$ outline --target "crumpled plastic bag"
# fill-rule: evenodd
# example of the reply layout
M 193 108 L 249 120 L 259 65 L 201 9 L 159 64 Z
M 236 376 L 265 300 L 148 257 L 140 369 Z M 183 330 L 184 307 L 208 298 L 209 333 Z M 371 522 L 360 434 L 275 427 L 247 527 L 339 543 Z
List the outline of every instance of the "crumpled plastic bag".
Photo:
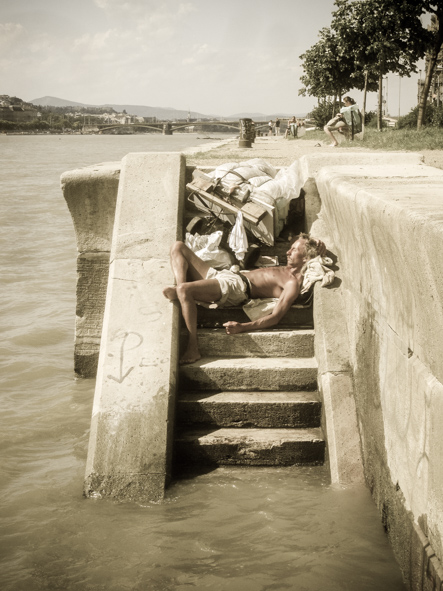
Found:
M 243 216 L 241 211 L 238 211 L 235 223 L 230 234 L 229 239 L 229 246 L 233 251 L 237 259 L 238 260 L 242 261 L 244 258 L 248 248 L 248 241 L 245 229 L 243 225 Z
M 228 252 L 219 246 L 223 234 L 222 231 L 217 231 L 207 235 L 203 235 L 186 233 L 185 244 L 200 258 L 214 268 L 218 270 L 230 268 L 232 263 L 231 261 L 231 257 Z

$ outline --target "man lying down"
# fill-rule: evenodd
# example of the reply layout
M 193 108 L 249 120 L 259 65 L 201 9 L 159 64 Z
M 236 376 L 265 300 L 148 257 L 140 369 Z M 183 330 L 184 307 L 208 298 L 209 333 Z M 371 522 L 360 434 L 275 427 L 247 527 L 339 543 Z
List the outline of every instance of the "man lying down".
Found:
M 226 322 L 224 326 L 228 335 L 268 328 L 277 325 L 300 294 L 303 281 L 304 268 L 309 260 L 325 254 L 326 248 L 322 241 L 312 238 L 307 234 L 300 234 L 287 252 L 287 266 L 266 267 L 238 273 L 228 270 L 217 271 L 202 260 L 182 242 L 176 242 L 171 249 L 171 264 L 177 286 L 166 287 L 163 291 L 164 296 L 172 301 L 179 300 L 184 320 L 189 333 L 188 345 L 180 361 L 181 364 L 193 363 L 201 357 L 198 347 L 197 334 L 197 302 L 215 303 L 220 307 L 238 306 L 253 298 L 278 298 L 277 304 L 269 315 L 250 322 L 240 323 L 232 321 Z

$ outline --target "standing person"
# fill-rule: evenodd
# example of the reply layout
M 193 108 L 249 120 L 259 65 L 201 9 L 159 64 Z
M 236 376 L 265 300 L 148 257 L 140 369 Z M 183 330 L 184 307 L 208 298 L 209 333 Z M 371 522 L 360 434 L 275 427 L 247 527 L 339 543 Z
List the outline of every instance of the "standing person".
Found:
M 287 252 L 287 266 L 260 268 L 251 271 L 235 273 L 229 270 L 217 271 L 201 259 L 181 241 L 176 242 L 171 248 L 171 264 L 176 281 L 176 286 L 165 287 L 162 294 L 171 301 L 180 301 L 182 314 L 189 333 L 187 349 L 180 360 L 181 364 L 193 363 L 201 357 L 198 346 L 197 335 L 197 301 L 209 303 L 214 302 L 220 307 L 237 306 L 244 303 L 251 298 L 279 298 L 276 306 L 270 315 L 251 322 L 241 323 L 230 321 L 224 324 L 228 335 L 268 328 L 276 325 L 289 309 L 300 293 L 303 281 L 304 266 L 309 260 L 325 253 L 326 248 L 323 242 L 312 238 L 307 234 L 300 234 Z
M 268 135 L 271 136 L 272 136 L 273 128 L 273 122 L 271 119 L 268 124 L 269 130 Z
M 275 123 L 275 135 L 278 136 L 280 135 L 280 120 L 277 116 Z
M 286 132 L 285 130 L 285 140 L 288 136 L 288 135 L 292 134 L 292 125 L 295 125 L 296 121 L 296 119 L 294 115 L 292 118 L 288 120 Z
M 343 98 L 344 107 L 342 107 L 339 113 L 324 126 L 324 130 L 327 136 L 331 138 L 332 142 L 328 147 L 334 147 L 338 146 L 338 142 L 333 133 L 335 131 L 344 135 L 347 140 L 350 134 L 350 130 L 352 126 L 352 121 L 353 117 L 358 128 L 361 124 L 360 114 L 358 106 L 351 97 L 348 96 Z

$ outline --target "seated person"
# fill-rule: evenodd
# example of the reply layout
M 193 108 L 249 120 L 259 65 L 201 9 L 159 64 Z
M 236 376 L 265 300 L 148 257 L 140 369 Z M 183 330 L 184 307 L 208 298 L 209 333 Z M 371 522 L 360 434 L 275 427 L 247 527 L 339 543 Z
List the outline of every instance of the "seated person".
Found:
M 324 126 L 324 132 L 333 140 L 329 147 L 336 147 L 338 143 L 333 133 L 335 131 L 344 134 L 347 140 L 350 134 L 350 130 L 352 125 L 352 116 L 359 127 L 361 123 L 360 120 L 360 116 L 358 107 L 355 102 L 351 97 L 347 96 L 343 100 L 345 106 L 341 108 L 340 112 Z
M 201 356 L 198 348 L 197 335 L 197 302 L 215 303 L 224 307 L 244 304 L 249 298 L 279 298 L 276 306 L 271 314 L 255 321 L 242 323 L 231 321 L 224 324 L 227 335 L 269 328 L 276 325 L 286 313 L 300 294 L 303 281 L 303 268 L 309 259 L 325 254 L 326 248 L 324 243 L 305 234 L 300 234 L 287 252 L 287 265 L 283 266 L 260 268 L 249 271 L 236 273 L 228 270 L 217 271 L 204 262 L 182 242 L 176 242 L 171 249 L 171 264 L 176 281 L 176 286 L 166 287 L 163 291 L 164 296 L 172 301 L 179 301 L 189 336 L 187 348 L 180 361 L 181 364 L 196 362 Z

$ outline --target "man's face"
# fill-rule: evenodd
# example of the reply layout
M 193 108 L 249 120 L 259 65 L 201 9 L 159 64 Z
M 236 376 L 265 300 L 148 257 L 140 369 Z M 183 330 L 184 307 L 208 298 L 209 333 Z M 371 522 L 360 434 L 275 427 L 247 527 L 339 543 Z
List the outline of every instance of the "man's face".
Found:
M 306 246 L 307 240 L 303 239 L 304 238 L 300 238 L 295 241 L 287 252 L 287 259 L 288 265 L 292 266 L 296 266 L 304 263 L 306 259 Z

